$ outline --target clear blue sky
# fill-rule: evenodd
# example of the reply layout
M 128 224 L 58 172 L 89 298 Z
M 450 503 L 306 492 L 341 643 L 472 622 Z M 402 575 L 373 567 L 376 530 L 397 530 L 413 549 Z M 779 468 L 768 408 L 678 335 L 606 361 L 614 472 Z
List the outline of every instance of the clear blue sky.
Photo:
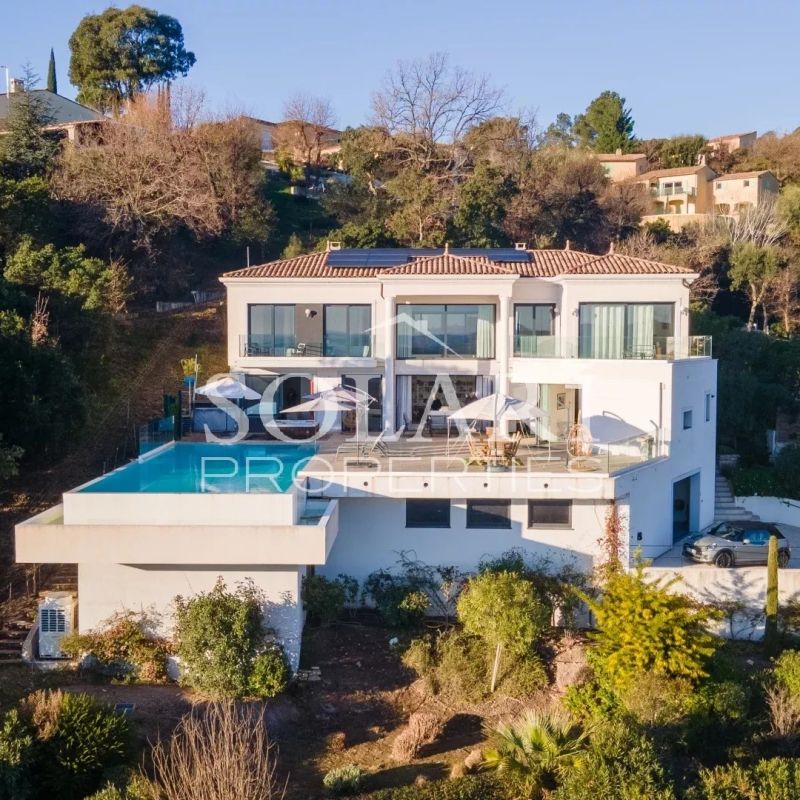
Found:
M 431 0 L 167 0 L 141 3 L 177 17 L 183 26 L 187 46 L 198 57 L 187 83 L 205 91 L 210 105 L 219 110 L 242 110 L 265 119 L 280 118 L 283 101 L 298 90 L 331 98 L 341 127 L 363 123 L 369 112 L 370 95 L 396 60 L 421 57 L 437 50 L 449 52 L 454 63 L 491 76 L 508 93 L 509 109 L 535 109 L 541 125 L 547 125 L 559 111 L 579 112 L 604 88 L 623 94 L 634 113 L 637 135 L 643 138 L 697 132 L 710 136 L 753 129 L 787 131 L 800 125 L 800 3 L 795 0 L 670 0 L 663 2 L 647 0 Z M 69 37 L 83 15 L 107 7 L 103 0 L 6 0 L 0 28 L 0 62 L 16 69 L 28 61 L 44 80 L 50 45 L 56 49 L 60 93 L 75 96 L 67 78 Z

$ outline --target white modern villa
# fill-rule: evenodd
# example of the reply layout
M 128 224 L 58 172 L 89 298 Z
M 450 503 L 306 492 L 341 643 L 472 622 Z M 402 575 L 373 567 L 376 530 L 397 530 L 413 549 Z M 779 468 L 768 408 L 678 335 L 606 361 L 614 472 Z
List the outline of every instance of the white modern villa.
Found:
M 90 630 L 119 609 L 155 609 L 168 617 L 171 598 L 211 588 L 219 575 L 231 584 L 247 576 L 263 589 L 269 620 L 297 667 L 303 619 L 299 593 L 307 569 L 333 577 L 343 572 L 362 580 L 374 570 L 393 567 L 402 553 L 425 562 L 474 569 L 482 558 L 516 548 L 552 564 L 591 570 L 610 504 L 618 507 L 630 550 L 655 558 L 680 538 L 713 522 L 715 482 L 716 366 L 708 338 L 689 334 L 689 291 L 696 274 L 682 268 L 611 253 L 599 256 L 570 250 L 486 249 L 345 249 L 332 242 L 327 250 L 229 272 L 220 278 L 227 292 L 229 370 L 232 375 L 263 399 L 254 405 L 222 401 L 196 411 L 197 440 L 165 444 L 124 467 L 64 494 L 62 504 L 16 526 L 17 561 L 79 564 L 78 627 Z M 491 425 L 450 419 L 459 408 L 494 393 L 525 401 L 537 411 L 529 420 Z M 285 413 L 310 395 L 341 385 L 355 387 L 372 399 L 359 413 Z M 514 439 L 513 457 L 502 465 L 474 459 L 475 442 L 495 436 Z

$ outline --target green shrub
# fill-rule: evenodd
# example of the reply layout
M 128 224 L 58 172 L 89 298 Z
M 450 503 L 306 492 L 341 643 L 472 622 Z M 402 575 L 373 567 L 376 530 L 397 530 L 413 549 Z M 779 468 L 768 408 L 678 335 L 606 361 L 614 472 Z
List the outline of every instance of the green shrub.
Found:
M 30 774 L 32 757 L 33 737 L 30 727 L 21 720 L 19 713 L 15 708 L 4 714 L 0 728 L 0 800 L 24 800 L 30 796 Z
M 419 583 L 405 575 L 396 575 L 384 570 L 379 570 L 370 574 L 364 584 L 362 592 L 365 599 L 371 599 L 386 624 L 391 627 L 409 627 L 419 624 L 424 617 L 429 604 L 428 596 L 420 587 Z
M 99 788 L 104 770 L 125 763 L 128 753 L 128 722 L 125 717 L 84 694 L 38 691 L 27 697 L 21 704 L 21 716 L 33 730 L 34 740 L 31 773 L 35 778 L 35 798 L 59 797 L 68 800 L 78 800 Z
M 635 679 L 626 683 L 619 693 L 619 698 L 622 709 L 640 724 L 650 726 L 673 724 L 685 718 L 686 705 L 692 695 L 693 686 L 687 679 L 670 677 L 662 674 L 648 671 L 643 673 Z
M 800 651 L 791 650 L 787 650 L 780 655 L 776 660 L 773 672 L 773 676 L 776 683 L 788 692 L 790 696 L 800 704 Z
M 470 579 L 457 601 L 458 617 L 466 632 L 482 639 L 495 658 L 504 650 L 520 656 L 528 653 L 547 628 L 551 617 L 551 609 L 532 583 L 517 573 L 487 571 Z
M 596 722 L 610 719 L 620 711 L 621 707 L 620 701 L 616 694 L 605 683 L 593 678 L 582 683 L 568 687 L 562 700 L 565 707 L 576 720 L 587 722 Z
M 501 667 L 501 677 L 498 688 L 501 692 L 517 699 L 527 698 L 549 685 L 549 678 L 542 660 L 535 654 L 529 653 L 520 657 L 504 658 Z M 505 663 L 510 661 L 510 665 Z
M 228 591 L 220 578 L 212 590 L 186 599 L 176 597 L 176 623 L 175 634 L 177 651 L 182 663 L 181 683 L 215 696 L 228 697 L 243 697 L 252 690 L 251 676 L 258 656 L 264 652 L 267 632 L 263 626 L 261 612 L 261 598 L 252 582 L 245 582 L 238 585 L 235 591 Z M 256 684 L 266 676 L 263 663 Z
M 800 759 L 784 758 L 773 758 L 759 761 L 754 767 L 746 768 L 737 763 L 701 771 L 698 783 L 687 795 L 688 800 L 792 800 L 800 795 Z
M 456 630 L 440 636 L 437 645 L 438 662 L 435 675 L 436 684 L 442 691 L 471 702 L 478 702 L 488 694 L 488 678 L 490 670 L 484 643 L 478 638 Z
M 313 624 L 330 624 L 336 621 L 342 613 L 346 598 L 345 587 L 337 581 L 330 580 L 321 575 L 306 575 L 303 580 L 302 591 L 302 598 L 309 620 Z
M 290 678 L 290 671 L 283 651 L 278 644 L 274 644 L 253 658 L 249 679 L 249 692 L 254 696 L 262 698 L 272 698 L 284 691 Z
M 327 791 L 334 795 L 344 795 L 355 794 L 360 788 L 364 774 L 361 768 L 356 765 L 350 764 L 345 766 L 335 768 L 328 771 L 323 778 L 323 784 Z
M 601 725 L 593 731 L 588 749 L 563 774 L 561 784 L 552 795 L 553 800 L 624 800 L 675 800 L 675 792 L 661 763 L 652 742 L 629 724 L 620 722 Z
M 98 630 L 83 634 L 74 633 L 66 636 L 61 642 L 61 648 L 68 657 L 77 658 L 87 653 L 95 660 L 94 668 L 100 672 L 128 682 L 164 682 L 167 678 L 167 657 L 170 651 L 169 642 L 151 633 L 154 623 L 147 615 L 130 612 L 122 612 L 111 617 Z
M 516 800 L 519 796 L 513 785 L 494 775 L 480 774 L 447 780 L 376 791 L 362 796 L 366 800 Z
M 605 676 L 611 689 L 618 691 L 631 681 L 639 678 L 646 671 L 694 681 L 706 677 L 708 664 L 718 645 L 718 640 L 707 632 L 707 623 L 718 616 L 716 612 L 698 605 L 684 595 L 671 592 L 670 588 L 677 579 L 666 583 L 644 579 L 643 564 L 639 564 L 634 571 L 614 574 L 606 583 L 601 598 L 597 601 L 585 597 L 596 617 L 597 630 L 595 636 L 597 645 L 589 655 L 596 672 Z

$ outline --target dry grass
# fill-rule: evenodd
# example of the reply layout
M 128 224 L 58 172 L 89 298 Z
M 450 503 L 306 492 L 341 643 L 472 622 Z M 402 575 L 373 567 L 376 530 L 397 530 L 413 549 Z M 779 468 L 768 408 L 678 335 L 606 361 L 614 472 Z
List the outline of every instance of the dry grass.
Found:
M 277 753 L 269 737 L 261 706 L 243 706 L 224 701 L 211 703 L 184 716 L 168 742 L 157 742 L 152 751 L 154 784 L 152 800 L 281 800 L 285 795 L 286 785 L 277 779 Z
M 766 692 L 770 719 L 770 731 L 774 736 L 782 738 L 794 738 L 800 734 L 800 708 L 788 691 L 780 687 L 772 687 Z
M 435 741 L 442 731 L 442 724 L 436 715 L 424 712 L 417 712 L 411 715 L 407 725 L 395 740 L 392 749 L 392 759 L 400 763 L 407 763 L 415 759 L 419 754 L 422 747 Z

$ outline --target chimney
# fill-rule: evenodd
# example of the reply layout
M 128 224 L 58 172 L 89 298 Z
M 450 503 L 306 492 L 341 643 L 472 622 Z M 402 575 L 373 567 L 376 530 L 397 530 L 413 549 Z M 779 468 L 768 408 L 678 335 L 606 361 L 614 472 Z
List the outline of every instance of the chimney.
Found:
M 341 250 L 342 246 L 341 241 L 335 241 L 327 240 L 327 248 L 326 248 L 328 252 Z
M 621 156 L 622 154 L 622 150 L 621 148 L 617 148 L 615 152 L 616 157 L 617 156 Z
M 527 249 L 527 243 L 525 242 L 515 242 L 515 250 L 518 251 L 526 251 Z
M 16 78 L 11 78 L 9 85 L 9 93 L 19 93 L 24 91 L 24 81 L 20 79 Z
M 450 251 L 450 247 L 449 242 L 446 242 L 445 244 L 444 251 L 444 255 L 449 255 Z
M 568 238 L 565 243 L 565 245 L 564 249 L 568 252 L 571 248 L 571 242 Z
M 614 249 L 615 245 L 613 239 L 610 243 L 609 248 L 608 255 L 610 255 L 614 254 Z

